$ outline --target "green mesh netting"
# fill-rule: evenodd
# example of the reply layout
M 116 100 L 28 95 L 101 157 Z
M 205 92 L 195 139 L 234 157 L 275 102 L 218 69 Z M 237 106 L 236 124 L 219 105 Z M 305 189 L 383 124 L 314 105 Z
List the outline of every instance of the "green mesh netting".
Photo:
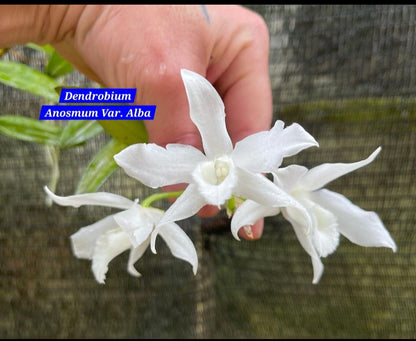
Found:
M 365 158 L 380 144 L 384 149 L 372 164 L 331 183 L 328 188 L 343 194 L 363 209 L 377 211 L 399 248 L 396 254 L 385 248 L 363 248 L 342 237 L 337 252 L 323 259 L 325 271 L 318 285 L 312 285 L 312 267 L 310 258 L 300 245 L 290 224 L 280 216 L 266 219 L 263 238 L 255 242 L 237 241 L 232 237 L 227 220 L 222 214 L 214 219 L 191 218 L 180 224 L 196 244 L 199 258 L 199 272 L 194 278 L 189 264 L 172 257 L 160 237 L 157 242 L 158 255 L 153 255 L 149 249 L 136 266 L 144 276 L 138 280 L 126 272 L 127 252 L 110 262 L 106 285 L 99 285 L 93 278 L 89 261 L 76 259 L 72 254 L 68 237 L 80 228 L 112 213 L 112 209 L 91 207 L 72 208 L 46 205 L 42 187 L 48 183 L 51 171 L 45 147 L 0 136 L 0 338 L 361 338 L 414 338 L 416 334 L 416 197 L 415 173 L 416 167 L 416 71 L 416 6 L 297 6 L 249 6 L 264 17 L 270 30 L 270 72 L 274 96 L 275 117 L 288 123 L 298 122 L 317 139 L 321 147 L 304 151 L 284 162 L 312 167 L 324 162 L 352 162 Z M 71 195 L 84 168 L 92 156 L 108 139 L 104 134 L 82 146 L 60 152 L 60 177 L 57 194 Z M 22 115 L 37 118 L 42 103 L 37 97 L 0 85 L 0 115 Z M 143 197 L 151 193 L 118 169 L 101 189 L 131 197 Z M 32 66 L 42 69 L 45 62 L 32 50 L 18 47 L 2 58 L 21 61 L 22 56 Z M 89 81 L 74 72 L 66 82 L 87 87 Z

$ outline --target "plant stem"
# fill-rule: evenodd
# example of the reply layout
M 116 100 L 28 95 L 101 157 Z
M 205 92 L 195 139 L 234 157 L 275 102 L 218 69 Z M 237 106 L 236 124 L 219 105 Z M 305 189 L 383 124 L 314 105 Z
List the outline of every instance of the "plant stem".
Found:
M 180 196 L 184 191 L 183 190 L 181 191 L 167 192 L 161 193 L 157 193 L 153 194 L 146 198 L 141 202 L 141 206 L 144 207 L 148 207 L 155 201 L 169 198 L 176 197 Z

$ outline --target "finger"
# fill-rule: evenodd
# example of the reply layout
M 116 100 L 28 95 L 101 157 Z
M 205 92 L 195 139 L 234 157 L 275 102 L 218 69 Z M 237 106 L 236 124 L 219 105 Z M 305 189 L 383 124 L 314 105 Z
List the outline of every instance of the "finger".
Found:
M 249 31 L 240 30 L 233 38 L 237 43 L 233 45 L 235 49 L 234 53 L 229 49 L 224 54 L 223 58 L 216 63 L 213 63 L 207 73 L 207 77 L 215 81 L 214 85 L 222 96 L 225 104 L 227 129 L 233 142 L 236 143 L 247 136 L 257 132 L 270 129 L 272 118 L 272 94 L 268 72 L 269 36 L 266 24 L 260 17 L 240 8 L 230 8 L 230 17 L 233 13 L 247 19 L 245 27 L 249 27 Z M 261 219 L 253 225 L 240 229 L 239 234 L 243 239 L 252 240 L 259 239 L 262 235 L 265 221 Z M 231 58 L 232 60 L 225 69 L 221 62 L 226 63 Z
M 253 224 L 254 225 L 249 225 L 242 227 L 239 231 L 239 236 L 244 239 L 249 240 L 256 240 L 260 238 L 261 238 L 263 232 L 264 224 L 264 220 L 262 219 Z
M 198 213 L 198 215 L 203 218 L 207 218 L 212 217 L 218 214 L 220 210 L 217 206 L 211 205 L 205 205 Z
M 272 94 L 268 69 L 269 41 L 269 35 L 267 27 L 263 19 L 255 13 L 243 8 L 230 6 L 225 8 L 221 6 L 220 11 L 227 11 L 226 15 L 235 22 L 240 21 L 240 27 L 228 33 L 218 32 L 220 41 L 217 45 L 217 51 L 212 52 L 215 57 L 207 72 L 207 78 L 212 81 L 223 99 L 225 104 L 227 128 L 231 138 L 234 143 L 251 134 L 264 130 L 270 129 L 272 117 Z

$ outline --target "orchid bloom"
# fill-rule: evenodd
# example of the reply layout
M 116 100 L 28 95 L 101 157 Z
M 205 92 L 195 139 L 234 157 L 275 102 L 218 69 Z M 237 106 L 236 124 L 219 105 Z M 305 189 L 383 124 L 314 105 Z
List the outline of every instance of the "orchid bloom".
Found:
M 110 193 L 102 192 L 82 194 L 64 197 L 55 195 L 45 185 L 44 189 L 50 198 L 58 205 L 78 207 L 82 205 L 92 205 L 105 206 L 122 209 L 123 211 L 109 216 L 79 230 L 71 236 L 72 249 L 75 257 L 92 260 L 92 270 L 97 281 L 103 285 L 108 268 L 108 264 L 111 260 L 123 252 L 130 249 L 130 253 L 127 268 L 130 274 L 137 277 L 142 276 L 134 267 L 134 263 L 139 260 L 146 250 L 150 243 L 150 237 L 164 212 L 155 208 L 143 207 L 138 204 L 138 200 L 132 201 L 124 197 Z M 166 243 L 173 255 L 178 258 L 189 262 L 192 266 L 194 274 L 196 274 L 198 263 L 197 254 L 193 243 L 183 230 L 176 223 L 169 223 L 161 226 L 159 233 Z
M 271 171 L 276 165 L 280 165 L 284 157 L 294 155 L 306 148 L 319 145 L 300 125 L 295 123 L 285 128 L 283 121 L 277 121 L 272 129 L 251 135 L 238 142 L 234 149 L 226 128 L 224 105 L 222 99 L 208 80 L 194 72 L 182 69 L 181 74 L 188 99 L 191 119 L 198 129 L 201 135 L 204 153 L 192 146 L 180 144 L 169 144 L 164 148 L 155 144 L 142 143 L 129 146 L 113 157 L 128 175 L 153 188 L 182 183 L 189 184 L 183 193 L 169 208 L 165 213 L 156 229 L 162 224 L 187 218 L 195 214 L 206 204 L 221 206 L 234 195 L 253 200 L 261 204 L 277 206 L 294 206 L 300 211 L 304 210 L 299 203 L 261 174 Z M 156 232 L 152 236 L 151 245 L 152 251 L 156 252 L 154 247 Z
M 395 253 L 396 245 L 377 214 L 373 212 L 366 211 L 355 205 L 341 194 L 322 188 L 327 184 L 337 178 L 367 165 L 373 161 L 381 150 L 380 146 L 366 159 L 352 163 L 326 163 L 309 170 L 303 166 L 293 165 L 279 169 L 274 174 L 274 181 L 275 185 L 285 190 L 304 206 L 309 213 L 313 223 L 312 229 L 308 228 L 306 220 L 290 207 L 274 207 L 261 205 L 249 200 L 245 202 L 236 210 L 231 223 L 231 227 L 234 237 L 238 239 L 237 231 L 243 226 L 250 224 L 263 217 L 276 215 L 280 212 L 291 223 L 302 246 L 311 257 L 314 271 L 313 283 L 317 284 L 323 272 L 323 265 L 320 259 L 334 252 L 338 246 L 340 233 L 352 242 L 361 246 L 372 247 L 390 247 Z

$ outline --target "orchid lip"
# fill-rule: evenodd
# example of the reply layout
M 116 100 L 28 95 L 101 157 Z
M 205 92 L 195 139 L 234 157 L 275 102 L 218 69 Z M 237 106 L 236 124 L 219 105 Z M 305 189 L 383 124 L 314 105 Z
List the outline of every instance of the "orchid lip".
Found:
M 200 175 L 202 179 L 207 183 L 211 185 L 220 185 L 227 177 L 230 173 L 230 171 L 233 166 L 232 160 L 225 156 L 217 158 L 212 161 L 208 161 L 202 162 L 198 165 Z
M 235 187 L 237 182 L 236 168 L 232 159 L 227 155 L 222 155 L 212 160 L 200 162 L 194 170 L 192 176 L 201 194 L 205 199 L 208 204 L 220 206 L 221 205 L 232 196 Z

